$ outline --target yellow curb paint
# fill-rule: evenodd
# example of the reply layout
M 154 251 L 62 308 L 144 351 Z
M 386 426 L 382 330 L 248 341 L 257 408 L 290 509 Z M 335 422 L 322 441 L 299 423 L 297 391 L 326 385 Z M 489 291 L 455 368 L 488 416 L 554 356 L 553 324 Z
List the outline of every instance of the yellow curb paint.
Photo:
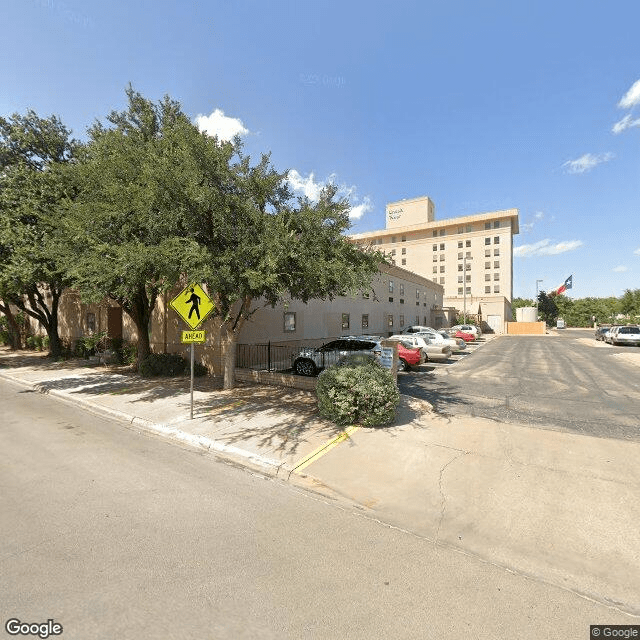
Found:
M 293 472 L 297 472 L 300 471 L 314 462 L 340 443 L 351 436 L 351 435 L 360 428 L 356 426 L 350 426 L 345 431 L 319 447 L 299 461 L 293 468 Z

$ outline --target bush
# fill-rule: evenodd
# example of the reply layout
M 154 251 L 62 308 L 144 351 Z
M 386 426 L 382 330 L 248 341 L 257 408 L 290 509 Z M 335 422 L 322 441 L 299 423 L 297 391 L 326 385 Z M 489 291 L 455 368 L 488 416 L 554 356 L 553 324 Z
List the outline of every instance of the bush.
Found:
M 320 415 L 342 426 L 357 424 L 364 426 L 372 426 L 388 424 L 393 420 L 400 397 L 397 385 L 391 373 L 376 362 L 372 362 L 361 366 L 348 365 L 331 367 L 320 374 L 316 388 Z
M 177 376 L 190 374 L 190 362 L 178 354 L 152 353 L 142 361 L 140 371 L 142 376 L 146 377 L 165 376 Z M 208 369 L 199 362 L 194 362 L 194 376 L 203 376 L 208 373 Z
M 111 348 L 116 355 L 116 358 L 119 363 L 125 365 L 130 365 L 135 363 L 137 359 L 137 344 L 124 341 L 122 338 L 113 338 L 111 341 Z

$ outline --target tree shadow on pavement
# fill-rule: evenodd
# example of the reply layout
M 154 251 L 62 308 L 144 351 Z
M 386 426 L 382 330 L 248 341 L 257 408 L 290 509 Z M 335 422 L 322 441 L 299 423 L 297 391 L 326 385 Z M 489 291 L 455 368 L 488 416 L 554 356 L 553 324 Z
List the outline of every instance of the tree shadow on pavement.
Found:
M 474 405 L 462 396 L 459 388 L 436 376 L 431 375 L 416 377 L 404 376 L 399 383 L 401 393 L 429 402 L 436 413 L 447 416 L 456 413 L 472 413 Z

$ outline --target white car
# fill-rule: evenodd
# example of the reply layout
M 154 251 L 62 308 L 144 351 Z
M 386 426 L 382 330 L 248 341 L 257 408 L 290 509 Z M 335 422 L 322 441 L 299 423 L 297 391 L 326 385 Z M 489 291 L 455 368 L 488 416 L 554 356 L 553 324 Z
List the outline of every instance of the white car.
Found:
M 400 335 L 391 336 L 390 339 L 399 339 L 404 343 L 408 343 L 414 348 L 419 348 L 423 354 L 426 361 L 441 361 L 448 360 L 451 355 L 451 347 L 444 344 L 435 344 L 421 335 L 411 334 L 404 334 Z
M 433 344 L 440 346 L 448 346 L 452 351 L 461 349 L 457 340 L 457 339 L 444 335 L 436 330 L 430 329 L 430 330 L 412 334 L 414 336 L 419 336 Z
M 622 344 L 628 344 L 640 346 L 640 327 L 636 325 L 631 325 L 627 326 L 620 326 L 616 327 L 611 331 L 610 340 L 611 344 L 615 345 Z

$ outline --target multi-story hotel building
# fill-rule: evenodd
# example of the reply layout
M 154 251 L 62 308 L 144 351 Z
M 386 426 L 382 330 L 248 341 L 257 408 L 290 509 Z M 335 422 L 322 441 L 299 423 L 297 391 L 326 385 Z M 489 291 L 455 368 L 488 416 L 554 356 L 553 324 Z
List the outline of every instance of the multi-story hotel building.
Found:
M 519 233 L 518 209 L 510 209 L 436 221 L 434 204 L 428 196 L 389 203 L 386 207 L 386 229 L 352 235 L 352 240 L 360 244 L 369 244 L 389 255 L 396 265 L 430 279 L 444 288 L 443 306 L 455 307 L 461 313 L 466 309 L 467 315 L 478 316 L 497 333 L 504 332 L 504 322 L 510 320 L 513 279 L 513 235 Z

